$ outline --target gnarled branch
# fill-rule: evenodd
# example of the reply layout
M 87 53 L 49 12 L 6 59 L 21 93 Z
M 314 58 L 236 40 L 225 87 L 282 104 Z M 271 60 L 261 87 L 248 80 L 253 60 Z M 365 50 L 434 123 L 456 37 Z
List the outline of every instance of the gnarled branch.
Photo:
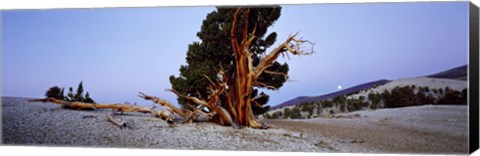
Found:
M 262 72 L 272 75 L 283 76 L 287 81 L 289 78 L 288 74 L 282 72 L 278 72 L 266 70 L 265 70 Z
M 188 96 L 181 94 L 175 90 L 173 89 L 167 89 L 167 91 L 171 91 L 172 92 L 178 96 L 184 98 L 193 102 L 200 105 L 204 105 L 208 107 L 208 103 L 204 100 L 198 99 L 200 98 Z
M 127 128 L 127 123 L 119 119 L 116 119 L 114 118 L 110 115 L 106 113 L 105 113 L 107 120 L 108 121 L 109 121 L 121 128 Z
M 141 92 L 140 91 L 138 96 L 146 100 L 149 100 L 166 107 L 175 113 L 176 113 L 181 116 L 184 117 L 191 113 L 190 111 L 178 108 L 173 105 L 169 102 L 167 101 L 154 96 L 150 96 L 144 93 Z
M 288 39 L 279 46 L 273 50 L 262 59 L 258 65 L 255 70 L 255 77 L 258 78 L 267 68 L 271 66 L 273 62 L 277 59 L 279 54 L 286 52 L 289 52 L 295 55 L 307 55 L 312 54 L 314 53 L 313 48 L 314 43 L 306 40 L 297 39 L 295 38 L 298 34 L 299 33 L 295 33 L 295 34 L 287 38 Z M 311 51 L 305 51 L 305 50 L 301 48 L 304 43 L 309 43 L 312 47 Z

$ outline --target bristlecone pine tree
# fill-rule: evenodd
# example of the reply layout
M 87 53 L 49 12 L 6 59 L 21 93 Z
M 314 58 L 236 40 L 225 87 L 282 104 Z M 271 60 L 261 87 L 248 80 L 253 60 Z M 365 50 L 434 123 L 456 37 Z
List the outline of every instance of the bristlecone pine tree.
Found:
M 244 9 L 239 6 L 231 15 L 234 17 L 229 18 L 230 14 L 218 14 L 214 16 L 227 16 L 224 20 L 231 20 L 231 23 L 225 22 L 225 25 L 219 26 L 221 29 L 230 28 L 227 34 L 217 34 L 227 39 L 218 40 L 211 38 L 214 40 L 202 39 L 205 42 L 218 42 L 218 46 L 227 44 L 231 45 L 230 54 L 232 59 L 218 60 L 219 64 L 214 73 L 194 73 L 200 75 L 205 80 L 207 84 L 199 86 L 207 86 L 202 94 L 202 88 L 196 88 L 199 90 L 192 90 L 186 87 L 198 86 L 194 84 L 187 86 L 176 87 L 175 83 L 179 83 L 182 79 L 171 77 L 174 88 L 169 90 L 182 99 L 185 108 L 179 108 L 167 101 L 157 97 L 151 96 L 140 92 L 139 97 L 150 100 L 167 108 L 166 111 L 155 110 L 149 107 L 125 104 L 89 104 L 81 102 L 70 102 L 52 98 L 40 99 L 31 100 L 56 103 L 68 108 L 79 109 L 110 109 L 122 112 L 134 112 L 151 113 L 169 122 L 173 121 L 175 114 L 183 118 L 183 122 L 193 122 L 201 115 L 210 117 L 211 120 L 219 124 L 237 127 L 268 128 L 271 126 L 257 120 L 253 114 L 252 105 L 256 105 L 256 100 L 267 95 L 254 93 L 257 88 L 263 88 L 278 89 L 283 82 L 279 83 L 270 82 L 263 78 L 278 76 L 287 79 L 287 73 L 288 69 L 280 69 L 282 65 L 275 62 L 278 56 L 282 54 L 304 55 L 313 53 L 313 43 L 306 40 L 296 39 L 297 34 L 291 35 L 277 47 L 267 54 L 257 50 L 263 46 L 252 46 L 262 44 L 258 42 L 266 41 L 258 38 L 266 33 L 266 27 L 272 24 L 264 21 L 274 22 L 278 16 L 270 20 L 265 20 L 262 11 L 258 11 L 258 8 L 252 9 L 248 8 Z M 192 70 L 206 67 L 189 64 L 189 67 L 182 66 L 181 70 Z M 305 42 L 312 47 L 311 51 L 303 51 L 302 46 Z M 263 45 L 264 49 L 273 43 L 264 43 Z M 208 107 L 208 112 L 201 111 Z M 189 46 L 198 46 L 199 50 L 202 45 L 194 45 Z M 256 11 L 256 14 L 250 14 L 251 11 Z M 207 67 L 212 67 L 217 64 L 213 64 Z M 222 11 L 228 12 L 228 8 Z M 260 27 L 263 27 L 260 32 Z
M 180 67 L 180 77 L 171 76 L 170 81 L 174 90 L 184 95 L 194 95 L 200 97 L 207 97 L 210 91 L 208 87 L 209 83 L 204 75 L 215 81 L 222 81 L 222 75 L 218 73 L 220 69 L 223 69 L 224 75 L 231 76 L 235 74 L 235 70 L 234 55 L 232 55 L 233 48 L 230 39 L 230 33 L 234 14 L 236 10 L 235 8 L 217 8 L 217 10 L 209 13 L 203 23 L 200 32 L 196 33 L 202 42 L 194 42 L 188 46 L 186 61 L 188 65 L 184 65 Z M 281 7 L 276 6 L 265 8 L 250 8 L 247 27 L 250 32 L 256 26 L 255 36 L 249 48 L 253 62 L 253 66 L 257 66 L 261 58 L 269 47 L 276 41 L 277 34 L 274 32 L 267 34 L 268 28 L 280 17 Z M 262 92 L 255 87 L 252 92 L 252 97 L 257 97 L 252 106 L 255 115 L 263 113 L 269 109 L 267 103 L 269 99 L 268 95 Z M 279 89 L 287 79 L 284 75 L 262 74 L 258 81 L 272 86 Z M 270 71 L 279 72 L 287 74 L 289 68 L 287 64 L 281 64 L 275 61 L 268 69 Z M 179 96 L 178 101 L 183 108 L 188 109 L 199 106 Z M 237 27 L 236 37 L 241 37 L 242 27 Z M 221 103 L 226 103 L 226 96 L 220 95 Z M 238 25 L 241 25 L 243 21 L 238 21 Z

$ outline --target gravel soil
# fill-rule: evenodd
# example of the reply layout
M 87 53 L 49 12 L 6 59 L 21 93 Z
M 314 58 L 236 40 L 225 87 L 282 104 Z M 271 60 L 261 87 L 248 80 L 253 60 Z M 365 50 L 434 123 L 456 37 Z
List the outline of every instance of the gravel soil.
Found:
M 111 111 L 90 111 L 70 110 L 61 108 L 57 105 L 48 103 L 28 102 L 26 98 L 2 97 L 2 144 L 12 145 L 51 146 L 72 146 L 89 147 L 187 149 L 269 151 L 333 152 L 364 153 L 435 153 L 464 154 L 468 153 L 467 106 L 445 106 L 431 105 L 371 111 L 361 111 L 343 114 L 338 114 L 333 118 L 321 118 L 294 120 L 263 120 L 278 127 L 266 130 L 249 129 L 251 128 L 236 129 L 206 122 L 171 126 L 164 121 L 149 114 L 129 113 L 113 116 L 127 122 L 127 128 L 121 128 L 107 121 L 105 114 Z
M 293 151 L 316 152 L 329 152 L 329 149 L 315 146 L 315 143 L 308 139 L 300 137 L 299 133 L 284 129 L 278 129 L 260 130 L 247 128 L 241 129 L 235 129 L 231 127 L 221 126 L 211 123 L 206 122 L 190 124 L 175 125 L 171 126 L 164 121 L 149 114 L 133 113 L 126 113 L 122 115 L 115 115 L 115 119 L 120 119 L 127 122 L 127 128 L 121 128 L 106 120 L 106 113 L 112 113 L 109 111 L 90 111 L 70 110 L 61 108 L 57 105 L 48 103 L 29 102 L 24 98 L 2 97 L 2 144 L 13 145 L 59 146 L 103 147 L 142 148 L 181 149 L 235 150 L 262 151 Z
M 312 140 L 317 139 L 318 143 L 326 147 L 330 147 L 334 150 L 343 152 L 384 153 L 411 153 L 434 154 L 468 154 L 468 135 L 467 106 L 439 105 L 427 105 L 392 109 L 381 109 L 374 111 L 369 110 L 343 114 L 338 114 L 332 118 L 322 118 L 291 120 L 269 120 L 267 121 L 279 127 L 304 133 Z

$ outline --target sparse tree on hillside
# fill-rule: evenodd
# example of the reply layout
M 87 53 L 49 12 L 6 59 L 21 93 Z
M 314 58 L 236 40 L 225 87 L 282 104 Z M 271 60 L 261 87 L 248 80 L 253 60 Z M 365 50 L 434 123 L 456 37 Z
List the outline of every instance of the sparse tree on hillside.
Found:
M 370 108 L 374 110 L 377 109 L 379 104 L 381 100 L 381 96 L 379 94 L 373 93 L 369 93 L 368 96 L 368 100 L 372 102 L 371 103 Z
M 467 104 L 467 97 L 461 92 L 456 90 L 446 89 L 444 90 L 446 91 L 444 95 L 438 100 L 438 104 Z
M 86 92 L 85 97 L 85 101 L 83 102 L 88 103 L 95 103 L 95 101 L 90 97 L 89 92 Z
M 317 108 L 317 112 L 316 113 L 318 117 L 320 115 L 322 111 L 322 107 L 320 105 L 316 105 L 318 106 L 315 108 Z
M 74 99 L 75 101 L 84 102 L 85 100 L 83 96 L 83 81 L 81 81 L 78 86 L 77 89 L 77 91 L 75 95 L 74 94 Z
M 408 86 L 398 87 L 398 86 L 393 89 L 392 90 L 390 94 L 384 96 L 385 106 L 385 107 L 390 108 L 403 107 L 407 106 L 411 106 L 418 105 L 419 103 L 416 98 L 417 96 L 414 92 L 412 88 Z
M 420 103 L 418 104 L 434 104 L 435 102 L 435 100 L 432 95 L 428 94 L 426 94 L 426 93 L 422 91 L 418 91 L 417 94 L 417 96 L 416 96 L 418 100 L 416 100 Z
M 283 114 L 283 118 L 285 119 L 289 118 L 291 113 L 290 108 L 285 108 Z
M 45 97 L 49 98 L 62 99 L 63 99 L 64 95 L 63 97 L 62 89 L 60 87 L 56 86 L 49 88 L 45 94 Z

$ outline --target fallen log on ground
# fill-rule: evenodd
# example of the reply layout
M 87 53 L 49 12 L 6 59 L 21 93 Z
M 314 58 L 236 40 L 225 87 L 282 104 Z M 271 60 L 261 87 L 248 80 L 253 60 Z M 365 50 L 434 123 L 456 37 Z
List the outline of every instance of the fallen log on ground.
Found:
M 107 113 L 104 115 L 106 115 L 107 121 L 109 121 L 113 123 L 117 126 L 121 128 L 127 128 L 127 124 L 126 122 L 119 119 L 116 119 L 112 117 L 112 116 Z
M 67 109 L 82 110 L 89 110 L 106 109 L 110 109 L 115 113 L 120 112 L 118 113 L 123 114 L 125 112 L 149 113 L 156 117 L 158 117 L 166 121 L 171 124 L 175 118 L 173 114 L 173 113 L 168 110 L 156 110 L 152 108 L 154 107 L 143 106 L 124 104 L 97 104 L 93 103 L 75 102 L 60 100 L 53 98 L 44 98 L 42 99 L 33 99 L 28 101 L 31 102 L 49 102 L 55 104 L 61 105 L 62 107 Z M 113 122 L 113 118 L 111 116 L 107 115 L 108 120 Z

